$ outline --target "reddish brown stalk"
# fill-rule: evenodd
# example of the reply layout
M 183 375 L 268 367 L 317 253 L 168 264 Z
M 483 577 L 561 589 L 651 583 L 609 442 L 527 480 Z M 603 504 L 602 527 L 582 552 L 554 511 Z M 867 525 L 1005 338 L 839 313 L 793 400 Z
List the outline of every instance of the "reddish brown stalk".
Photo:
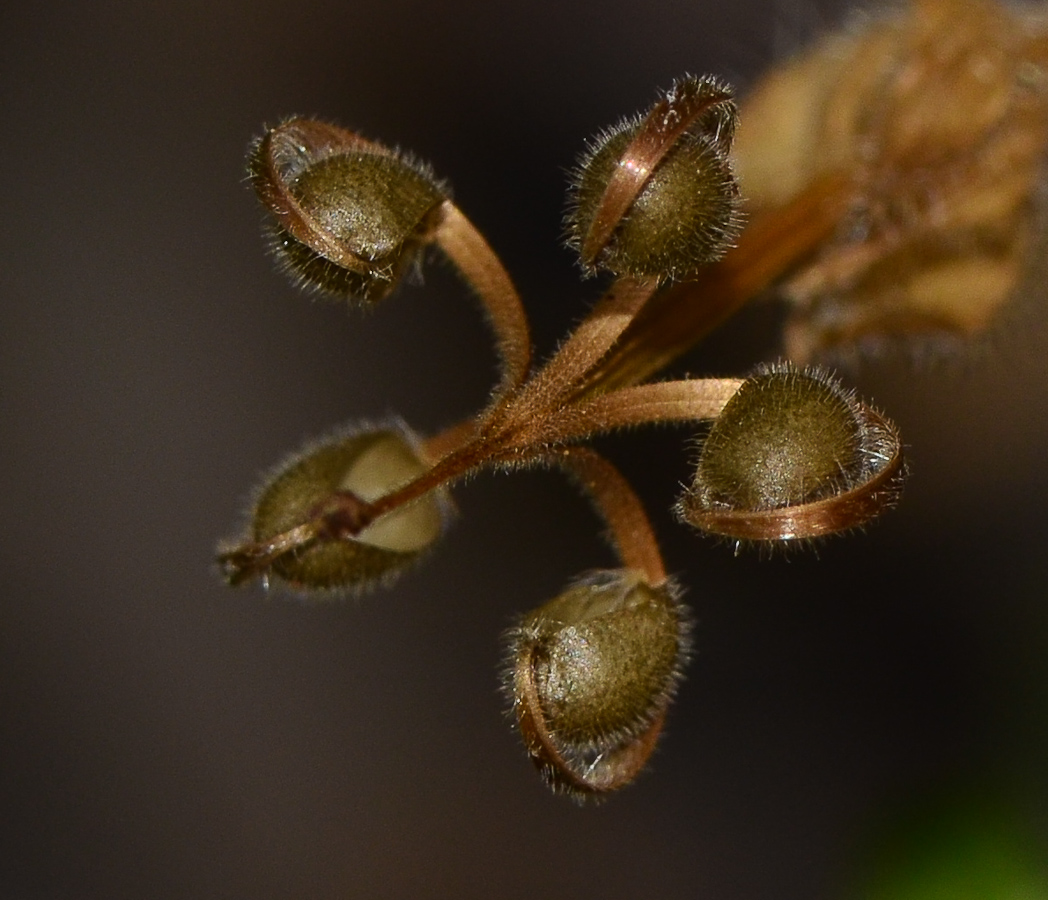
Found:
M 456 423 L 423 442 L 421 450 L 421 454 L 425 462 L 431 465 L 476 439 L 478 431 L 477 422 L 473 417 Z
M 657 279 L 637 279 L 625 277 L 617 280 L 587 316 L 577 327 L 549 362 L 531 380 L 511 403 L 512 415 L 525 421 L 539 410 L 554 407 L 567 396 L 617 341 L 658 288 Z
M 218 557 L 228 582 L 235 585 L 266 569 L 283 554 L 298 552 L 318 541 L 351 539 L 386 514 L 487 465 L 528 465 L 544 458 L 577 476 L 607 524 L 611 538 L 625 565 L 645 571 L 650 584 L 660 584 L 666 579 L 659 552 L 644 510 L 630 487 L 614 467 L 588 448 L 562 446 L 606 430 L 645 422 L 699 420 L 715 416 L 739 386 L 737 379 L 661 383 L 626 389 L 572 405 L 547 407 L 530 416 L 509 408 L 496 429 L 480 434 L 474 420 L 457 424 L 424 445 L 424 456 L 434 463 L 424 473 L 381 498 L 367 502 L 346 491 L 335 493 L 303 524 L 259 543 L 250 542 Z M 550 452 L 558 444 L 563 449 Z
M 586 447 L 570 446 L 550 453 L 550 446 L 570 444 L 599 432 L 637 424 L 708 419 L 717 415 L 742 382 L 734 378 L 657 383 L 628 388 L 566 406 L 549 409 L 534 417 L 516 415 L 503 419 L 499 431 L 480 436 L 473 420 L 457 424 L 424 444 L 424 456 L 434 464 L 422 475 L 376 501 L 367 502 L 346 491 L 334 494 L 303 524 L 259 543 L 249 543 L 218 557 L 228 582 L 235 585 L 263 570 L 286 553 L 299 552 L 317 541 L 353 538 L 382 516 L 483 466 L 497 464 L 523 465 L 544 458 L 574 475 L 585 489 L 608 526 L 611 538 L 625 566 L 645 571 L 650 584 L 659 585 L 666 579 L 659 552 L 644 510 L 626 481 L 611 464 Z
M 587 375 L 586 390 L 590 393 L 603 392 L 626 385 L 637 384 L 659 372 L 818 248 L 819 244 L 837 228 L 849 200 L 843 176 L 828 176 L 813 184 L 784 207 L 755 215 L 741 236 L 736 247 L 720 261 L 709 266 L 697 279 L 675 285 L 653 297 L 632 321 L 610 353 Z
M 426 456 L 437 461 L 420 476 L 370 503 L 347 491 L 334 492 L 304 523 L 260 542 L 248 542 L 231 551 L 219 554 L 218 561 L 229 584 L 238 584 L 269 567 L 280 556 L 301 551 L 316 542 L 354 538 L 381 517 L 480 468 L 500 464 L 520 466 L 546 459 L 577 476 L 607 524 L 613 542 L 625 565 L 644 571 L 650 584 L 661 584 L 666 578 L 658 549 L 643 508 L 628 484 L 612 465 L 587 448 L 571 447 L 551 454 L 549 444 L 561 443 L 546 424 L 555 421 L 550 414 L 537 418 L 538 434 L 526 427 L 527 419 L 513 419 L 494 435 L 478 436 L 473 422 L 458 424 L 424 446 Z M 594 432 L 595 427 L 583 428 L 579 422 L 574 424 L 574 439 Z
M 581 439 L 602 432 L 635 425 L 707 420 L 715 418 L 743 383 L 743 379 L 696 379 L 652 383 L 620 389 L 588 399 L 579 400 L 554 413 L 542 426 L 558 441 L 567 442 Z
M 638 497 L 617 468 L 593 450 L 583 447 L 571 447 L 549 454 L 546 458 L 571 475 L 586 492 L 598 513 L 607 525 L 609 537 L 623 566 L 643 572 L 649 586 L 658 587 L 666 581 L 666 574 L 660 551 L 648 518 Z
M 361 516 L 358 533 L 380 517 L 422 496 L 435 488 L 448 485 L 494 459 L 503 448 L 503 443 L 478 438 L 464 444 L 441 459 L 431 468 L 415 479 L 390 493 L 372 502 Z
M 520 297 L 503 265 L 488 243 L 461 211 L 449 201 L 444 201 L 440 211 L 440 220 L 432 236 L 433 240 L 455 265 L 482 302 L 495 336 L 500 360 L 501 380 L 495 395 L 496 401 L 524 383 L 530 369 L 531 347 L 529 327 Z
M 707 380 L 653 384 L 626 389 L 568 406 L 541 409 L 536 415 L 525 415 L 511 405 L 497 430 L 478 435 L 474 422 L 461 423 L 425 444 L 425 454 L 436 463 L 419 477 L 369 504 L 347 495 L 343 502 L 352 502 L 352 520 L 338 515 L 338 535 L 331 524 L 342 505 L 338 497 L 332 497 L 332 507 L 311 520 L 308 540 L 357 535 L 377 519 L 439 487 L 447 485 L 484 466 L 499 464 L 526 465 L 544 457 L 577 474 L 607 522 L 625 563 L 647 572 L 653 585 L 665 580 L 664 571 L 658 579 L 653 573 L 661 570 L 661 560 L 641 504 L 616 470 L 591 451 L 572 446 L 550 455 L 549 447 L 574 442 L 601 431 L 642 423 L 707 419 L 716 416 L 741 382 L 737 379 Z M 220 559 L 223 567 L 246 565 L 251 571 L 237 577 L 238 582 L 283 553 L 299 549 L 301 540 L 291 540 L 299 528 L 273 537 L 263 545 L 249 545 Z M 264 549 L 271 545 L 283 548 L 273 554 Z M 631 516 L 636 522 L 637 531 L 631 532 Z
M 236 576 L 238 582 L 284 553 L 301 549 L 305 540 L 347 537 L 360 533 L 377 519 L 441 486 L 445 486 L 482 467 L 496 464 L 525 465 L 544 457 L 577 475 L 606 521 L 625 564 L 645 571 L 653 585 L 664 580 L 657 548 L 641 505 L 618 471 L 592 451 L 572 446 L 551 454 L 550 446 L 569 444 L 602 431 L 644 423 L 711 419 L 717 415 L 742 381 L 735 378 L 659 383 L 624 389 L 586 401 L 544 409 L 537 415 L 507 414 L 497 431 L 479 435 L 474 421 L 459 423 L 425 444 L 425 453 L 435 463 L 422 475 L 377 500 L 367 503 L 349 494 L 332 496 L 329 506 L 307 524 L 274 537 L 259 545 L 248 545 L 219 559 L 223 567 L 249 570 Z
M 301 551 L 317 540 L 319 536 L 315 521 L 311 520 L 290 530 L 274 536 L 266 541 L 241 545 L 234 550 L 220 553 L 217 558 L 218 564 L 227 583 L 231 586 L 239 585 L 267 569 L 279 558 L 289 552 Z

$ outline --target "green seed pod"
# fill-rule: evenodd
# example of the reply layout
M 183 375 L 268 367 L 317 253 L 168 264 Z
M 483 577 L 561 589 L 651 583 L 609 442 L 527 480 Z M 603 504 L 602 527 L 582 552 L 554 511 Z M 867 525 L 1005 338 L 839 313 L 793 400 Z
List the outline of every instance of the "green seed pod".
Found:
M 741 228 L 740 197 L 728 155 L 734 132 L 736 114 L 730 89 L 711 78 L 688 78 L 678 81 L 644 118 L 627 119 L 600 135 L 587 150 L 574 172 L 567 222 L 569 244 L 579 251 L 586 270 L 607 269 L 618 275 L 680 279 L 693 275 L 703 266 L 721 257 L 732 245 Z
M 894 425 L 861 403 L 826 371 L 816 368 L 798 369 L 788 363 L 766 367 L 744 382 L 713 424 L 703 445 L 693 483 L 676 508 L 680 517 L 701 529 L 739 539 L 778 540 L 812 537 L 857 526 L 895 502 L 903 471 L 901 448 Z
M 262 577 L 275 576 L 294 588 L 312 590 L 356 590 L 391 580 L 438 539 L 448 519 L 449 503 L 445 492 L 437 489 L 380 517 L 356 534 L 340 526 L 352 517 L 355 506 L 377 500 L 423 473 L 427 467 L 421 460 L 415 442 L 405 429 L 389 427 L 355 432 L 312 446 L 281 468 L 259 493 L 250 525 L 254 547 L 267 548 L 275 541 L 281 546 L 280 537 L 305 527 L 307 536 L 288 545 L 286 552 L 272 553 Z
M 721 503 L 744 509 L 770 509 L 799 504 L 837 493 L 860 477 L 862 467 L 860 415 L 854 397 L 819 370 L 802 372 L 780 367 L 748 379 L 732 398 L 714 424 L 703 447 L 696 475 L 696 484 L 710 503 Z
M 674 587 L 667 583 L 654 588 L 635 570 L 596 571 L 581 578 L 555 599 L 527 615 L 509 635 L 509 682 L 507 686 L 528 751 L 551 787 L 583 796 L 613 791 L 634 779 L 653 749 L 667 707 L 675 691 L 689 647 L 689 619 Z
M 308 287 L 339 296 L 374 302 L 387 296 L 418 257 L 448 191 L 424 165 L 342 129 L 309 119 L 292 119 L 266 133 L 252 145 L 248 160 L 249 176 L 263 204 L 274 217 L 273 250 L 293 279 Z

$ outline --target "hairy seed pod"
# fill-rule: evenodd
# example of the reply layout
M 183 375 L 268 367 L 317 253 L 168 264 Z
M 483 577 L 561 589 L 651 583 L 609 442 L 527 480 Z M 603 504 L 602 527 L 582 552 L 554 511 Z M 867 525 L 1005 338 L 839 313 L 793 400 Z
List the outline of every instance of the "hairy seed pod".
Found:
M 689 651 L 689 617 L 672 583 L 652 587 L 638 570 L 593 571 L 579 579 L 554 600 L 527 615 L 509 634 L 508 692 L 529 754 L 552 788 L 582 797 L 610 792 L 626 785 L 637 775 L 652 752 Z
M 273 251 L 293 278 L 308 287 L 339 296 L 374 302 L 388 295 L 417 258 L 448 192 L 426 166 L 340 128 L 312 120 L 296 118 L 268 131 L 252 145 L 248 162 L 250 178 L 262 202 L 274 218 Z
M 764 368 L 743 383 L 713 424 L 704 443 L 692 485 L 676 507 L 679 517 L 704 530 L 738 539 L 783 540 L 813 537 L 856 527 L 894 503 L 903 472 L 901 449 L 896 431 L 888 421 L 861 403 L 826 371 L 816 368 L 800 370 L 787 363 Z
M 413 438 L 404 428 L 388 427 L 355 432 L 311 446 L 283 466 L 260 491 L 250 523 L 251 541 L 237 552 L 226 554 L 226 559 L 265 560 L 261 572 L 257 565 L 243 572 L 229 566 L 231 582 L 253 574 L 276 577 L 297 590 L 357 590 L 391 580 L 439 538 L 448 517 L 449 502 L 444 491 L 437 490 L 380 517 L 356 533 L 351 525 L 355 511 L 417 477 L 426 470 Z
M 728 156 L 734 134 L 736 115 L 730 89 L 712 78 L 685 77 L 674 84 L 643 118 L 626 119 L 597 137 L 579 163 L 574 174 L 567 225 L 570 244 L 580 252 L 583 265 L 589 272 L 604 267 L 617 275 L 685 279 L 729 249 L 741 228 L 739 192 Z

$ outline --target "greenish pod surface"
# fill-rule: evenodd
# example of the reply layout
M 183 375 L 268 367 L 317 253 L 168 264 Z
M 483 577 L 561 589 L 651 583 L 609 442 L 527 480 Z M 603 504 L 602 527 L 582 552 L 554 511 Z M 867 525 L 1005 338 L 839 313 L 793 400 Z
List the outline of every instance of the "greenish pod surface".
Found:
M 307 286 L 328 293 L 375 303 L 393 290 L 424 245 L 436 211 L 448 194 L 427 166 L 336 127 L 295 118 L 266 133 L 253 147 L 248 162 L 250 176 L 260 198 L 276 221 L 273 236 L 273 250 L 292 277 Z
M 640 572 L 629 570 L 591 572 L 545 605 L 526 615 L 510 634 L 511 692 L 518 723 L 531 757 L 553 788 L 583 795 L 616 790 L 633 779 L 651 753 L 667 707 L 675 691 L 689 648 L 689 617 L 672 585 L 649 586 Z
M 363 501 L 374 501 L 422 474 L 427 469 L 409 440 L 396 430 L 382 430 L 354 434 L 316 446 L 287 465 L 263 490 L 256 505 L 252 525 L 254 540 L 261 543 L 311 520 L 325 504 L 340 493 L 348 493 Z M 441 534 L 446 520 L 448 503 L 444 492 L 436 490 L 377 519 L 352 538 L 342 536 L 319 540 L 302 549 L 278 557 L 271 565 L 271 572 L 294 587 L 309 589 L 354 589 L 390 579 L 419 557 Z
M 846 490 L 863 478 L 862 428 L 858 405 L 852 395 L 824 374 L 779 367 L 746 380 L 715 421 L 702 448 L 692 491 L 710 505 L 721 504 L 734 508 L 752 510 L 773 509 L 808 502 Z
M 817 538 L 859 527 L 896 505 L 907 472 L 898 431 L 888 419 L 860 401 L 827 372 L 816 368 L 800 370 L 789 364 L 779 364 L 763 369 L 743 383 L 715 421 L 703 445 L 693 481 L 676 506 L 677 516 L 700 530 L 737 540 L 768 544 Z
M 690 133 L 683 135 L 651 174 L 598 258 L 598 265 L 620 275 L 685 278 L 721 256 L 732 245 L 740 230 L 739 194 L 728 158 L 714 141 Z M 606 187 L 641 124 L 627 122 L 604 137 L 578 168 L 569 228 L 572 235 L 586 235 L 601 204 Z

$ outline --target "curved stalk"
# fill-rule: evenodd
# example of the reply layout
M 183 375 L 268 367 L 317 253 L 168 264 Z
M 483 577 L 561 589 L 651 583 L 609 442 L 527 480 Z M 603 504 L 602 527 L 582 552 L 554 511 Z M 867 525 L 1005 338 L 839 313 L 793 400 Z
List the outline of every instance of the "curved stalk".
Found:
M 608 536 L 624 566 L 644 573 L 648 584 L 656 588 L 664 583 L 667 577 L 664 565 L 652 527 L 642 504 L 632 488 L 616 467 L 595 451 L 584 447 L 570 447 L 548 455 L 547 459 L 569 474 L 585 491 L 608 528 Z
M 520 297 L 503 265 L 488 243 L 461 211 L 449 201 L 444 201 L 440 211 L 440 218 L 431 238 L 452 262 L 483 304 L 489 322 L 495 334 L 500 363 L 501 379 L 495 394 L 496 402 L 524 383 L 530 369 L 531 357 L 531 343 L 529 327 Z

